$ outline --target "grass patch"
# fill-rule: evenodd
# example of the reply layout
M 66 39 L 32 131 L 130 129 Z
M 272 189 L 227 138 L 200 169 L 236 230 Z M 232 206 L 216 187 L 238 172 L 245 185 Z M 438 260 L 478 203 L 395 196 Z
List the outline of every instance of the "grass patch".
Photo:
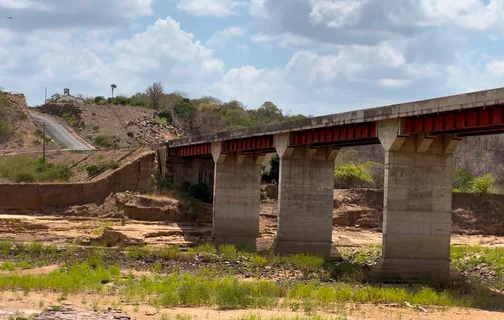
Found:
M 195 247 L 189 248 L 189 252 L 199 254 L 215 254 L 217 253 L 217 249 L 210 243 L 205 243 Z
M 229 261 L 234 261 L 237 259 L 238 255 L 238 254 L 237 250 L 235 246 L 231 244 L 222 244 L 224 245 L 220 245 L 218 249 L 219 253 L 221 254 L 223 258 Z
M 119 164 L 115 161 L 111 160 L 107 160 L 109 161 L 102 162 L 96 165 L 92 165 L 85 168 L 85 169 L 88 174 L 88 176 L 94 176 L 109 169 L 114 170 L 118 168 L 119 168 Z
M 79 118 L 78 118 L 74 115 L 70 113 L 65 113 L 62 115 L 62 119 L 70 126 L 74 128 L 78 128 L 82 126 L 83 126 L 83 124 Z
M 10 132 L 10 128 L 7 122 L 2 120 L 0 120 L 0 136 L 4 136 L 9 134 Z
M 494 247 L 468 246 L 451 246 L 451 257 L 452 261 L 458 269 L 462 270 L 477 267 L 475 266 L 486 264 L 491 269 L 500 277 L 504 277 L 504 247 Z
M 68 181 L 71 175 L 70 169 L 65 165 L 49 163 L 43 163 L 39 160 L 35 160 L 29 157 L 21 156 L 13 156 L 0 159 L 0 177 L 8 179 L 17 182 L 45 182 Z
M 15 271 L 16 267 L 16 264 L 14 262 L 6 261 L 5 262 L 4 261 L 0 267 L 1 270 L 8 271 Z
M 2 240 L 1 242 L 0 240 L 0 253 L 3 255 L 8 255 L 10 252 L 13 246 L 13 243 L 10 241 L 6 241 Z
M 235 277 L 227 277 L 219 278 L 209 275 L 200 274 L 196 275 L 174 273 L 166 276 L 159 275 L 135 277 L 130 274 L 125 277 L 120 275 L 118 267 L 107 268 L 88 264 L 79 264 L 62 268 L 49 274 L 33 275 L 7 274 L 0 275 L 0 290 L 22 290 L 26 292 L 33 290 L 55 290 L 67 293 L 74 293 L 86 291 L 104 293 L 113 292 L 121 296 L 126 301 L 151 304 L 162 307 L 187 306 L 204 306 L 230 309 L 241 308 L 270 308 L 279 306 L 283 303 L 302 303 L 302 308 L 313 310 L 321 308 L 328 310 L 335 308 L 338 303 L 350 302 L 357 303 L 403 303 L 407 301 L 413 304 L 449 306 L 470 306 L 474 302 L 470 299 L 458 297 L 446 291 L 438 292 L 426 287 L 410 288 L 358 286 L 341 283 L 324 285 L 316 281 L 290 284 L 256 280 L 243 281 Z
M 109 227 L 113 226 L 113 223 L 111 222 L 101 222 L 99 226 L 96 228 L 92 230 L 92 234 L 96 236 L 101 236 L 106 228 Z

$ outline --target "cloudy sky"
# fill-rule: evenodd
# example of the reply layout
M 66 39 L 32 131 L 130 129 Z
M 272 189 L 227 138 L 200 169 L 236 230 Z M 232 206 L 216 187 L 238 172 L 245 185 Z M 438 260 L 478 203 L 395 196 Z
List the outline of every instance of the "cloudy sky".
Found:
M 0 0 L 0 85 L 9 91 L 26 93 L 30 106 L 43 103 L 45 86 L 50 95 L 69 87 L 74 94 L 109 96 L 112 82 L 118 86 L 117 93 L 129 95 L 142 91 L 153 81 L 163 81 L 166 91 L 182 91 L 193 97 L 212 95 L 224 100 L 239 99 L 249 108 L 256 108 L 266 100 L 273 101 L 288 112 L 317 115 L 504 86 L 504 0 L 79 0 Z

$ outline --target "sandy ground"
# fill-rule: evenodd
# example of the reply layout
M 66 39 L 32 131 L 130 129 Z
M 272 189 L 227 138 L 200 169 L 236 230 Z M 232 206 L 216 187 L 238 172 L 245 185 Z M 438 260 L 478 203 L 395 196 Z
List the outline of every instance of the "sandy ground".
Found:
M 137 306 L 122 304 L 119 298 L 111 296 L 105 297 L 93 294 L 70 295 L 61 301 L 61 295 L 53 293 L 30 293 L 26 295 L 21 292 L 3 292 L 0 296 L 0 303 L 4 317 L 0 314 L 0 319 L 7 319 L 8 315 L 20 310 L 28 315 L 37 312 L 54 305 L 60 305 L 77 313 L 85 314 L 96 308 L 103 311 L 109 308 L 117 310 L 122 314 L 138 320 L 159 319 L 166 314 L 171 320 L 183 315 L 188 316 L 192 319 L 218 320 L 223 319 L 235 319 L 249 315 L 259 315 L 264 319 L 282 316 L 291 318 L 305 314 L 301 312 L 293 312 L 285 310 L 218 310 L 207 308 L 187 308 L 157 309 L 147 306 Z M 345 304 L 338 307 L 335 312 L 327 312 L 319 311 L 315 314 L 330 319 L 385 319 L 389 320 L 396 319 L 472 319 L 476 320 L 483 319 L 504 319 L 504 313 L 482 310 L 454 308 L 423 307 L 427 312 L 404 305 Z M 64 319 L 77 319 L 69 317 Z M 72 314 L 67 311 L 71 317 Z

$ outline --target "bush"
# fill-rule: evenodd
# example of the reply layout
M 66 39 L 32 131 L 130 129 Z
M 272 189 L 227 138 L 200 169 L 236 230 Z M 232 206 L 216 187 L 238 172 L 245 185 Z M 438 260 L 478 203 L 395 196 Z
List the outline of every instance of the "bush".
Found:
M 363 187 L 365 183 L 372 182 L 373 180 L 371 176 L 367 171 L 362 165 L 350 164 L 341 164 L 335 169 L 334 180 L 334 187 L 340 189 L 349 189 L 354 188 Z
M 116 162 L 111 160 L 109 161 L 103 162 L 97 165 L 93 165 L 89 166 L 85 169 L 89 176 L 94 176 L 100 173 L 109 169 L 114 170 L 118 168 L 119 166 L 120 165 Z
M 70 169 L 65 165 L 49 163 L 43 163 L 26 156 L 14 156 L 12 157 L 8 157 L 0 160 L 0 176 L 16 182 L 36 182 L 68 181 L 71 175 Z
M 82 125 L 81 120 L 76 117 L 75 116 L 75 115 L 69 113 L 65 113 L 62 115 L 62 119 L 70 126 L 74 128 L 77 128 L 81 126 Z
M 189 187 L 188 193 L 189 197 L 191 197 L 202 201 L 208 203 L 212 203 L 213 198 L 212 193 L 212 192 L 209 185 L 204 183 L 199 183 Z
M 492 178 L 491 174 L 486 174 L 486 175 L 476 178 L 474 181 L 472 190 L 475 192 L 484 194 L 488 193 L 493 189 L 494 181 L 493 176 Z
M 381 189 L 384 187 L 384 165 L 381 163 L 376 162 L 372 161 L 367 161 L 362 165 L 366 171 L 370 173 L 373 182 L 376 188 Z
M 280 159 L 277 153 L 270 159 L 270 170 L 268 171 L 263 169 L 262 176 L 262 181 L 270 183 L 274 181 L 278 182 L 279 181 L 279 177 Z
M 0 120 L 0 136 L 9 134 L 10 133 L 10 129 L 8 123 L 5 121 Z
M 100 135 L 101 136 L 96 136 L 94 140 L 94 144 L 99 147 L 103 148 L 112 146 L 112 142 L 111 142 L 109 137 Z
M 454 176 L 453 187 L 454 189 L 459 191 L 460 192 L 464 192 L 469 191 L 472 189 L 473 185 L 473 178 L 472 174 L 468 171 L 464 169 L 460 169 L 455 171 Z
M 164 119 L 166 119 L 167 124 L 171 124 L 173 121 L 173 117 L 170 111 L 166 109 L 165 109 L 158 111 L 158 117 Z

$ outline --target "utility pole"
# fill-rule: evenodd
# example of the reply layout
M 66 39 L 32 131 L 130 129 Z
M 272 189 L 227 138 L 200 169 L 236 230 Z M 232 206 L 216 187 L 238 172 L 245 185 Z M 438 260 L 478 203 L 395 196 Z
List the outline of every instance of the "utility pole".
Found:
M 47 103 L 47 87 L 45 87 L 45 97 L 44 104 Z
M 45 165 L 46 159 L 46 125 L 44 121 L 43 124 L 43 156 L 42 160 L 43 158 L 43 162 Z

